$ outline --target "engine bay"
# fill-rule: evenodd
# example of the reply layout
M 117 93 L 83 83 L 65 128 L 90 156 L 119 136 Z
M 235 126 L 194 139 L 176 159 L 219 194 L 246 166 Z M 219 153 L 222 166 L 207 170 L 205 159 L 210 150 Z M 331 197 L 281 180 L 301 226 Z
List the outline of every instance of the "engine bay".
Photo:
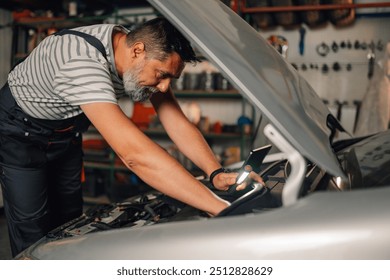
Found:
M 230 206 L 224 210 L 216 217 L 210 217 L 208 214 L 169 197 L 155 190 L 146 192 L 129 198 L 121 202 L 98 205 L 91 207 L 81 216 L 49 232 L 46 237 L 53 240 L 82 235 L 94 232 L 123 228 L 134 228 L 163 223 L 187 220 L 208 219 L 214 219 L 222 217 L 238 215 L 243 215 L 251 213 L 259 213 L 277 208 L 282 206 L 282 194 L 283 188 L 289 173 L 289 165 L 287 160 L 281 160 L 271 164 L 263 165 L 262 170 L 259 174 L 265 182 L 265 186 L 256 183 L 252 183 L 243 190 L 220 191 L 213 188 L 207 180 L 201 180 L 205 185 L 211 189 L 214 193 L 222 198 L 231 202 Z M 302 196 L 309 192 L 312 184 L 316 179 L 319 173 L 314 172 L 316 166 L 312 166 L 309 170 L 304 186 L 308 186 L 302 190 Z

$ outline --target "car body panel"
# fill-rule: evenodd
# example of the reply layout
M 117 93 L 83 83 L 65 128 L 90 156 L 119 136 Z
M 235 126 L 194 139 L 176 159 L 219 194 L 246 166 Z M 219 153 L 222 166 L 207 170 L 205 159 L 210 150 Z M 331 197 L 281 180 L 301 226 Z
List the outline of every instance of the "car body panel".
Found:
M 174 24 L 228 78 L 235 88 L 263 112 L 272 123 L 297 150 L 310 160 L 317 163 L 329 172 L 336 176 L 345 177 L 332 150 L 329 139 L 331 132 L 327 125 L 327 119 L 331 113 L 309 84 L 298 73 L 292 66 L 245 21 L 220 1 L 201 0 L 197 1 L 187 0 L 178 1 L 174 0 L 149 0 L 149 2 Z
M 369 191 L 365 190 L 350 192 L 325 192 L 313 194 L 291 206 L 278 209 L 266 213 L 242 216 L 192 221 L 173 222 L 134 229 L 121 229 L 95 233 L 77 237 L 42 243 L 30 248 L 33 257 L 41 259 L 186 259 L 390 259 L 389 244 L 383 244 L 384 239 L 389 241 L 390 231 L 390 188 L 377 188 Z

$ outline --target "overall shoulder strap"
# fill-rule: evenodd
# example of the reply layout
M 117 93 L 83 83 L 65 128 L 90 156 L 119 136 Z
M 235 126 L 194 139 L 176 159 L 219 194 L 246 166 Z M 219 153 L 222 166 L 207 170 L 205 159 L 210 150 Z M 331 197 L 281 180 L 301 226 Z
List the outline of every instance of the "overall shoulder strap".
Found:
M 61 36 L 66 34 L 70 34 L 82 37 L 83 38 L 90 44 L 100 51 L 106 60 L 107 58 L 107 56 L 105 48 L 101 41 L 95 37 L 89 34 L 74 30 L 64 29 L 53 34 L 56 36 Z

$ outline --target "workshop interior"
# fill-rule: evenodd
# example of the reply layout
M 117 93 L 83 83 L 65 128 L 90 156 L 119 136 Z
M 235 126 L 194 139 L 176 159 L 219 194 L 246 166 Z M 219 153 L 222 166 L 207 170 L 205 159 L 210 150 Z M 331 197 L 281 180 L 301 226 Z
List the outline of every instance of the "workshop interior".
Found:
M 361 137 L 388 130 L 390 117 L 390 1 L 374 0 L 220 0 L 224 5 L 238 15 L 275 49 L 286 63 L 294 68 L 295 73 L 307 81 L 349 135 L 353 137 Z M 195 65 L 187 64 L 181 76 L 170 84 L 185 115 L 202 133 L 222 166 L 234 169 L 241 166 L 252 150 L 261 147 L 268 147 L 270 140 L 262 134 L 270 120 L 247 96 L 242 95 L 235 85 L 196 45 L 195 50 L 202 60 Z M 15 63 L 24 58 L 45 38 L 60 30 L 101 23 L 116 23 L 130 29 L 148 20 L 164 14 L 146 0 L 75 0 L 44 1 L 36 0 L 9 0 L 0 2 L 0 84 L 5 84 L 9 72 Z M 103 230 L 123 223 L 123 215 L 119 221 L 120 211 L 126 210 L 126 218 L 139 227 L 142 223 L 135 216 L 149 215 L 151 221 L 156 222 L 160 216 L 173 216 L 182 205 L 176 201 L 175 208 L 168 205 L 169 198 L 160 198 L 151 188 L 125 166 L 95 128 L 91 126 L 83 135 L 84 159 L 82 185 L 84 208 L 89 217 L 103 213 L 110 222 L 96 223 L 93 228 L 85 226 L 87 222 L 81 219 L 77 222 L 84 222 L 83 227 L 74 228 L 50 233 L 53 238 L 86 234 L 96 229 Z M 206 180 L 208 176 L 183 155 L 166 134 L 150 102 L 131 102 L 127 97 L 119 100 L 122 109 L 131 121 L 150 138 L 161 146 L 199 180 Z M 12 259 L 8 242 L 6 219 L 3 209 L 3 199 L 0 194 L 0 259 Z M 263 160 L 279 154 L 280 150 L 275 144 L 263 156 Z M 141 200 L 147 192 L 149 199 L 158 197 L 147 204 Z M 341 134 L 334 136 L 340 140 L 347 136 Z M 196 213 L 199 219 L 204 218 L 204 214 Z M 145 204 L 148 208 L 139 211 Z

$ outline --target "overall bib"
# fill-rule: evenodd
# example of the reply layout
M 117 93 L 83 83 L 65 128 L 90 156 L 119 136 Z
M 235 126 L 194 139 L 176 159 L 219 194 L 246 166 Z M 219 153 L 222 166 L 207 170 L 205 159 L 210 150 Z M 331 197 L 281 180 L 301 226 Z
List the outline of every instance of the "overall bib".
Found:
M 48 232 L 58 226 L 82 214 L 82 192 L 81 187 L 82 157 L 82 133 L 88 129 L 90 122 L 84 114 L 64 120 L 47 120 L 37 119 L 25 114 L 15 101 L 7 82 L 0 91 L 0 181 L 2 188 L 5 214 L 6 214 L 12 253 L 14 256 L 40 239 Z M 70 30 L 63 30 L 53 35 L 73 34 L 82 37 L 89 43 L 95 47 L 106 57 L 105 47 L 96 37 L 81 32 Z

